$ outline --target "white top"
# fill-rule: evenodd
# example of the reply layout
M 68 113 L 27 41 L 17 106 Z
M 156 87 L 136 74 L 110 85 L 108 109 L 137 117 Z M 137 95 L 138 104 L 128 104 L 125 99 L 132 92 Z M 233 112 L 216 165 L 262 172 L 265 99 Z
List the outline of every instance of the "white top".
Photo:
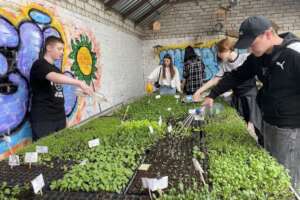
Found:
M 242 65 L 250 54 L 248 53 L 241 53 L 243 54 L 238 54 L 237 58 L 233 61 L 232 62 L 226 61 L 228 62 L 223 62 L 220 64 L 220 68 L 217 74 L 215 75 L 218 77 L 223 77 L 225 72 L 230 72 L 236 69 Z
M 158 80 L 159 74 L 160 73 L 160 75 L 159 84 L 163 86 L 169 86 L 177 89 L 177 91 L 181 92 L 181 87 L 180 78 L 178 70 L 176 66 L 173 66 L 174 70 L 175 70 L 175 74 L 172 80 L 171 77 L 170 71 L 168 67 L 166 69 L 166 78 L 163 78 L 163 74 L 162 65 L 161 65 L 157 67 L 151 72 L 151 73 L 148 77 L 148 79 L 154 82 L 155 82 Z M 160 71 L 160 69 L 161 70 L 161 74 Z

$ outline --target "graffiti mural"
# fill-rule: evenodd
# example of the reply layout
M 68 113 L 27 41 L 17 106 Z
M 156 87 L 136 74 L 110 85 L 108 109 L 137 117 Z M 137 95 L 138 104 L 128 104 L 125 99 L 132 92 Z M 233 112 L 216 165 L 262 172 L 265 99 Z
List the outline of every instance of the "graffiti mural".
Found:
M 69 55 L 69 59 L 70 57 L 73 61 L 73 64 L 71 68 L 72 72 L 73 70 L 78 78 L 78 79 L 83 80 L 89 85 L 93 82 L 91 81 L 96 78 L 96 77 L 95 73 L 97 69 L 96 66 L 96 62 L 97 60 L 96 55 L 92 50 L 92 43 L 87 36 L 83 35 L 80 35 L 80 39 L 76 39 L 74 42 L 73 38 L 71 41 L 72 51 Z
M 218 62 L 217 64 L 216 50 L 215 46 L 216 40 L 213 40 L 199 46 L 193 47 L 195 51 L 196 54 L 201 57 L 205 66 L 205 72 L 206 76 L 205 79 L 208 80 L 215 76 L 219 69 Z M 173 64 L 177 67 L 181 77 L 182 78 L 183 69 L 184 65 L 184 57 L 186 44 L 182 45 L 172 46 L 166 46 L 161 48 L 159 52 L 160 64 L 162 63 L 164 55 L 168 53 L 172 56 Z
M 15 5 L 10 7 L 0 6 L 0 109 L 2 113 L 0 116 L 0 136 L 2 140 L 0 143 L 0 159 L 6 157 L 12 152 L 25 145 L 31 141 L 31 135 L 30 124 L 28 120 L 28 113 L 30 110 L 30 92 L 29 79 L 31 67 L 34 61 L 40 57 L 43 53 L 43 45 L 47 37 L 52 36 L 60 37 L 65 43 L 63 59 L 55 61 L 55 66 L 63 71 L 65 75 L 83 80 L 90 85 L 92 84 L 94 89 L 99 89 L 100 85 L 100 77 L 101 69 L 97 57 L 99 57 L 99 46 L 94 38 L 92 33 L 69 22 L 60 22 L 60 17 L 53 12 L 55 9 L 48 9 L 44 5 L 36 3 L 31 3 L 24 5 Z M 68 125 L 73 125 L 88 117 L 85 113 L 88 109 L 94 111 L 88 115 L 91 115 L 101 112 L 100 106 L 95 102 L 88 101 L 84 98 L 80 98 L 75 95 L 75 88 L 72 86 L 64 85 L 65 105 L 65 111 L 68 118 Z M 4 135 L 10 135 L 11 139 L 10 143 L 3 141 Z

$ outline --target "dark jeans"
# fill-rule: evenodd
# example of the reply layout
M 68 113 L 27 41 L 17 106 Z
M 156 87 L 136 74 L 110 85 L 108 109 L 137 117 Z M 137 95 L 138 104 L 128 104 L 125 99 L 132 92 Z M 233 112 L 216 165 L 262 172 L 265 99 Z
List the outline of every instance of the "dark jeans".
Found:
M 50 121 L 35 122 L 31 122 L 32 132 L 32 137 L 33 141 L 35 141 L 50 134 L 51 133 L 56 132 L 60 130 L 65 128 L 66 126 L 66 119 L 62 119 L 64 120 L 52 121 L 54 120 Z
M 264 122 L 263 127 L 264 141 L 265 149 L 283 165 L 289 170 L 289 173 L 292 178 L 293 186 L 299 194 L 300 190 L 300 128 L 280 128 L 276 126 L 268 124 L 269 123 Z

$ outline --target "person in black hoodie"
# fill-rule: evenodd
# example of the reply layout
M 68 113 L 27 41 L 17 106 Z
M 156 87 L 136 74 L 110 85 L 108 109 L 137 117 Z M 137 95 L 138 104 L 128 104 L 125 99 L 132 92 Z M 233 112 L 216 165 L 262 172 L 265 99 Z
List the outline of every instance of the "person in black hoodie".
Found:
M 277 35 L 273 29 L 270 21 L 266 18 L 262 16 L 253 16 L 248 18 L 241 24 L 239 32 L 239 39 L 235 48 L 249 48 L 252 53 L 247 59 L 242 66 L 222 79 L 206 98 L 203 105 L 208 106 L 212 106 L 214 99 L 219 95 L 228 90 L 237 86 L 243 81 L 255 76 L 256 75 L 262 81 L 263 85 L 257 97 L 258 103 L 261 109 L 264 122 L 263 126 L 264 142 L 266 150 L 288 169 L 292 179 L 293 185 L 299 194 L 300 190 L 300 40 L 291 33 Z

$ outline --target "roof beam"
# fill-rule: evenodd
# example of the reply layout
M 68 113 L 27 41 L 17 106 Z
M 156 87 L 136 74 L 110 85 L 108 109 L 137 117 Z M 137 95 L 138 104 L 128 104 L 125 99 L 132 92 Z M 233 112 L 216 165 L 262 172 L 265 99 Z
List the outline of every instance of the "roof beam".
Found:
M 109 8 L 110 8 L 118 2 L 120 0 L 109 0 L 108 2 L 104 3 L 105 6 Z
M 125 18 L 126 18 L 130 15 L 135 11 L 141 7 L 146 3 L 147 3 L 147 0 L 140 0 L 139 3 L 138 3 L 127 11 L 122 15 L 124 19 Z
M 158 4 L 153 7 L 152 8 L 149 12 L 146 13 L 135 21 L 136 24 L 139 24 L 141 22 L 156 11 L 157 10 L 164 5 L 170 1 L 168 0 L 164 0 L 162 1 Z

